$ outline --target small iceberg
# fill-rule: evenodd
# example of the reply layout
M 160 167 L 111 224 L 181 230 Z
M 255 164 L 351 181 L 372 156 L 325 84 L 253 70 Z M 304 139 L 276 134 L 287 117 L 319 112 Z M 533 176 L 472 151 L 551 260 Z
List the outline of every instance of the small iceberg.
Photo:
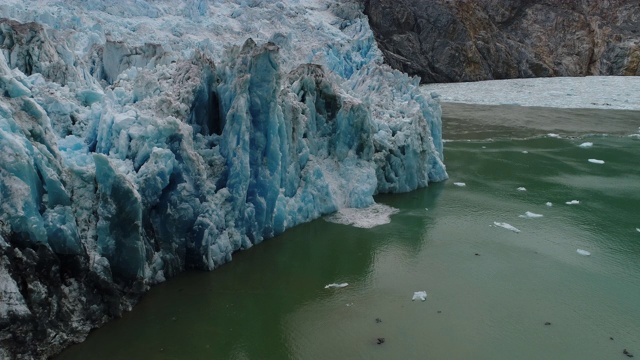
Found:
M 581 148 L 590 148 L 594 145 L 593 144 L 592 142 L 585 142 L 581 144 L 578 146 Z
M 577 253 L 584 256 L 590 256 L 591 254 L 591 253 L 585 250 L 581 249 L 577 249 Z
M 551 207 L 554 205 L 550 202 L 546 202 L 545 206 L 546 205 L 547 207 Z
M 344 208 L 335 213 L 324 218 L 326 221 L 339 224 L 352 226 L 360 228 L 372 228 L 381 225 L 387 224 L 391 222 L 391 216 L 399 212 L 398 209 L 382 204 L 374 204 L 365 208 Z
M 517 233 L 520 233 L 520 230 L 513 226 L 507 223 L 495 222 L 494 221 L 494 225 Z
M 595 159 L 588 159 L 588 162 L 596 164 L 604 164 L 605 162 L 603 160 Z
M 466 186 L 466 183 L 462 182 L 454 182 L 453 184 L 456 186 L 462 187 Z
M 330 288 L 343 288 L 349 285 L 347 284 L 349 283 L 333 283 L 325 286 L 325 289 Z
M 427 295 L 426 291 L 418 291 L 413 293 L 412 301 L 418 300 L 425 301 L 427 297 Z
M 519 217 L 524 218 L 534 219 L 535 218 L 540 218 L 544 215 L 535 213 L 528 211 L 523 215 L 519 215 Z
M 549 137 L 554 138 L 560 138 L 560 135 L 555 133 L 550 133 L 546 135 Z
M 576 205 L 580 203 L 581 202 L 577 200 L 574 200 L 566 202 L 567 205 Z
M 528 190 L 524 187 L 518 187 L 517 190 L 520 191 L 526 191 Z

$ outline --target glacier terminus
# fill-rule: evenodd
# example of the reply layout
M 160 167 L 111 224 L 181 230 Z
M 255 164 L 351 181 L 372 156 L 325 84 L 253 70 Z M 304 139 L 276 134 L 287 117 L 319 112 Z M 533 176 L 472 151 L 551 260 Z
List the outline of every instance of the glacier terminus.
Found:
M 360 6 L 348 1 L 312 0 L 190 0 L 182 2 L 131 0 L 6 1 L 0 3 L 0 300 L 0 358 L 45 358 L 86 337 L 90 330 L 130 309 L 144 290 L 186 269 L 211 270 L 231 260 L 233 252 L 246 249 L 291 227 L 346 208 L 363 208 L 374 204 L 374 194 L 410 191 L 447 178 L 443 157 L 441 113 L 438 97 L 421 94 L 418 80 L 386 66 Z

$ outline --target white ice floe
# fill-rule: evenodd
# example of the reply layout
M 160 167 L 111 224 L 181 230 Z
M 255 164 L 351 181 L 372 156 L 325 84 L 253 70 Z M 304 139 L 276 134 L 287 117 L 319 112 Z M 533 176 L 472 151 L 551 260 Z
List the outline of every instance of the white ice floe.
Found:
M 550 202 L 546 202 L 546 204 L 545 205 L 549 207 L 552 207 L 554 205 Z
M 529 219 L 539 218 L 544 217 L 542 216 L 544 215 L 535 213 L 528 211 L 523 215 L 519 215 L 519 217 L 524 218 L 531 218 Z
M 565 203 L 568 205 L 576 205 L 580 203 L 580 201 L 576 200 L 572 200 Z
M 418 291 L 413 293 L 412 301 L 418 300 L 425 301 L 427 297 L 427 295 L 426 291 Z
M 325 289 L 330 288 L 343 288 L 349 285 L 347 284 L 349 283 L 333 283 L 325 286 Z
M 594 145 L 593 144 L 592 142 L 585 142 L 581 144 L 580 143 L 579 147 L 584 148 L 590 148 Z
M 590 256 L 591 254 L 590 252 L 582 249 L 577 249 L 577 253 L 584 256 Z
M 499 222 L 494 222 L 494 225 L 505 229 L 510 230 L 517 233 L 520 233 L 520 230 L 513 226 L 507 223 Z
M 518 187 L 517 190 L 520 191 L 526 191 L 528 190 L 524 187 Z
M 456 186 L 462 187 L 466 186 L 466 183 L 462 182 L 454 182 L 453 184 Z
M 640 232 L 640 228 L 636 228 L 636 231 L 639 232 Z
M 552 133 L 547 134 L 548 137 L 555 138 L 560 138 L 560 135 L 558 134 Z
M 512 105 L 566 108 L 590 108 L 613 109 L 640 110 L 640 97 L 636 96 L 640 91 L 640 79 L 636 76 L 587 76 L 585 77 L 567 77 L 495 80 L 461 83 L 435 83 L 422 86 L 423 91 L 428 94 L 434 91 L 439 94 L 442 102 L 449 102 L 494 105 Z
M 360 228 L 372 228 L 380 225 L 387 224 L 391 222 L 390 216 L 397 213 L 398 209 L 382 204 L 375 204 L 365 208 L 344 208 L 333 214 L 325 217 L 325 220 L 334 223 L 346 225 L 349 225 Z
M 522 151 L 523 154 L 528 154 L 528 151 L 524 150 L 526 151 Z
M 606 163 L 602 160 L 596 159 L 589 159 L 587 160 L 591 163 L 598 164 L 603 164 Z

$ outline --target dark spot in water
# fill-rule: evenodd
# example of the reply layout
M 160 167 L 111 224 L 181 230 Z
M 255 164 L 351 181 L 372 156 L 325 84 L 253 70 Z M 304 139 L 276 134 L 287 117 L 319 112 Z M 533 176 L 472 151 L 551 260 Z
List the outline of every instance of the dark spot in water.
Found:
M 545 326 L 546 324 L 547 326 L 552 324 L 550 323 L 552 322 L 545 322 Z
M 480 254 L 479 253 L 475 253 L 475 256 L 480 256 Z
M 610 340 L 614 340 L 614 338 L 612 337 L 610 337 Z
M 381 344 L 385 342 L 385 338 L 377 338 L 377 344 Z
M 377 318 L 375 319 L 376 323 L 380 323 L 383 321 L 379 318 Z
M 440 310 L 438 310 L 437 313 L 442 313 L 442 311 Z
M 623 352 L 623 354 L 630 358 L 634 357 L 634 355 L 632 355 L 629 351 L 628 353 L 627 349 L 624 349 Z

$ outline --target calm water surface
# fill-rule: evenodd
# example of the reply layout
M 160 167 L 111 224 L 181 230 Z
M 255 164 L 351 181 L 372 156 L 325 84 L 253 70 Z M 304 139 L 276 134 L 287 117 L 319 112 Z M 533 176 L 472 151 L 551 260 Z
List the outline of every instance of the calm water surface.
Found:
M 640 139 L 627 136 L 640 127 L 640 112 L 588 112 L 560 112 L 554 117 L 555 109 L 526 109 L 538 124 L 520 119 L 509 127 L 501 127 L 501 118 L 518 118 L 519 108 L 451 106 L 445 106 L 445 138 L 455 140 L 445 143 L 446 164 L 451 180 L 412 193 L 377 197 L 377 201 L 399 209 L 390 223 L 366 230 L 319 220 L 295 228 L 248 251 L 236 254 L 232 262 L 210 273 L 187 273 L 153 288 L 131 312 L 92 333 L 84 343 L 70 348 L 56 359 L 532 359 L 622 359 L 625 348 L 640 357 L 640 230 L 640 156 Z M 411 301 L 414 290 L 428 292 L 427 301 Z M 502 221 L 520 229 L 520 234 L 492 225 Z M 350 283 L 343 289 L 324 289 L 327 283 Z M 518 217 L 528 211 L 544 216 L 532 219 Z M 555 130 L 564 137 L 559 139 L 541 135 Z M 597 131 L 584 130 L 590 120 L 598 124 Z M 577 146 L 588 140 L 594 147 L 585 149 Z M 590 257 L 577 254 L 577 248 L 591 252 Z M 604 164 L 589 163 L 589 158 L 604 160 Z M 580 200 L 578 205 L 564 204 L 569 200 Z M 466 187 L 454 186 L 454 182 L 466 182 Z

